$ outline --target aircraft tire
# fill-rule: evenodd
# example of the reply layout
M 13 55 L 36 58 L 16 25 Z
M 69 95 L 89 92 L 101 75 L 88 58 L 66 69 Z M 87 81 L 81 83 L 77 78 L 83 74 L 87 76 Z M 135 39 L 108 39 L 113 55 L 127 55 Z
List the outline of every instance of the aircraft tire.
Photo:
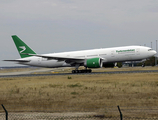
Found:
M 91 73 L 93 71 L 90 69 L 86 70 L 72 70 L 73 75 L 75 73 Z
M 75 70 L 72 70 L 72 73 L 75 73 Z
M 85 73 L 86 73 L 87 70 L 82 70 L 84 74 Z
M 88 73 L 89 73 L 93 72 L 92 71 L 90 68 L 88 71 L 87 69 Z

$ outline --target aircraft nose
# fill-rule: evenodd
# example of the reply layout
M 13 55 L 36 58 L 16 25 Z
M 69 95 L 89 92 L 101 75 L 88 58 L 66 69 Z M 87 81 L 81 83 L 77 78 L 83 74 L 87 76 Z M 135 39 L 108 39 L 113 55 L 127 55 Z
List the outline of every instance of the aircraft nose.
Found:
M 154 52 L 153 50 L 154 55 L 158 53 L 154 50 Z
M 157 53 L 154 49 L 153 54 L 155 56 L 157 56 Z

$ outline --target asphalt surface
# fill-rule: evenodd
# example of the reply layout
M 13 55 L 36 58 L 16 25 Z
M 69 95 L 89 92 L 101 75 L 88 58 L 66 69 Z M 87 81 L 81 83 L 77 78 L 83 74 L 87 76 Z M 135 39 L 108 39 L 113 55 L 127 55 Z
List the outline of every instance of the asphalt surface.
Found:
M 72 73 L 74 74 L 70 73 L 59 73 L 45 74 L 22 74 L 8 75 L 0 75 L 0 78 L 15 77 L 28 77 L 43 76 L 52 76 L 67 75 L 87 75 L 102 74 L 124 74 L 129 73 L 127 74 L 134 73 L 151 73 L 158 72 L 158 70 L 138 70 L 140 71 L 136 70 L 134 71 L 118 71 L 104 72 L 99 72 L 85 73 Z

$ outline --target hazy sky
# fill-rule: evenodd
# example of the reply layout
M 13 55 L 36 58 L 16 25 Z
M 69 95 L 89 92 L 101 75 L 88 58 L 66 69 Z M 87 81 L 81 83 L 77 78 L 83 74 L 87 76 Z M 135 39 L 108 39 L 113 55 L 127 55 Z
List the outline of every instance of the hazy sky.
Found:
M 46 53 L 68 51 L 88 49 L 99 48 L 103 48 L 119 46 L 134 45 L 145 45 L 151 47 L 151 41 L 154 49 L 155 49 L 155 40 L 158 40 L 158 0 L 0 0 L 0 62 L 0 66 L 8 66 L 17 65 L 9 62 L 4 62 L 1 60 L 8 59 L 16 59 L 20 57 L 12 40 L 10 35 L 17 35 L 34 50 L 38 54 L 42 53 Z

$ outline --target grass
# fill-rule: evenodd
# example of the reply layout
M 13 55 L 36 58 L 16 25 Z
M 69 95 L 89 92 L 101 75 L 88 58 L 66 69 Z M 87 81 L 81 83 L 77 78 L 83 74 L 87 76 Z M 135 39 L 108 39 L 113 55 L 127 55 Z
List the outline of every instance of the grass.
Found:
M 33 110 L 49 110 L 61 112 L 66 111 L 97 111 L 101 110 L 105 112 L 105 107 L 115 106 L 119 105 L 120 106 L 126 106 L 131 107 L 135 106 L 140 107 L 153 107 L 158 106 L 158 73 L 134 73 L 132 74 L 113 74 L 91 75 L 74 75 L 70 76 L 74 79 L 70 79 L 66 76 L 58 76 L 28 77 L 6 78 L 0 78 L 0 104 L 5 104 L 3 105 L 8 106 L 9 110 L 14 111 L 18 110 L 22 111 Z M 1 107 L 0 111 L 2 111 Z
M 27 71 L 32 70 L 36 70 L 38 68 L 12 68 L 10 69 L 1 69 L 0 72 L 1 73 L 16 72 Z
M 1 68 L 0 73 L 8 73 L 17 72 L 32 71 L 32 74 L 46 74 L 61 73 L 71 73 L 72 69 L 73 70 L 75 69 L 73 68 L 68 67 L 63 69 L 59 68 L 18 68 L 6 69 L 2 69 Z M 152 70 L 150 69 L 155 70 L 157 70 L 158 68 L 158 67 L 143 67 L 145 68 L 139 67 L 131 67 L 127 68 L 100 68 L 94 69 L 91 71 L 96 72 L 102 72 L 117 71 L 130 71 L 139 70 L 137 71 L 142 70 Z M 80 67 L 79 69 L 85 69 L 84 67 Z M 66 78 L 71 79 L 71 77 L 69 76 Z M 43 71 L 38 71 L 38 70 L 42 70 Z

